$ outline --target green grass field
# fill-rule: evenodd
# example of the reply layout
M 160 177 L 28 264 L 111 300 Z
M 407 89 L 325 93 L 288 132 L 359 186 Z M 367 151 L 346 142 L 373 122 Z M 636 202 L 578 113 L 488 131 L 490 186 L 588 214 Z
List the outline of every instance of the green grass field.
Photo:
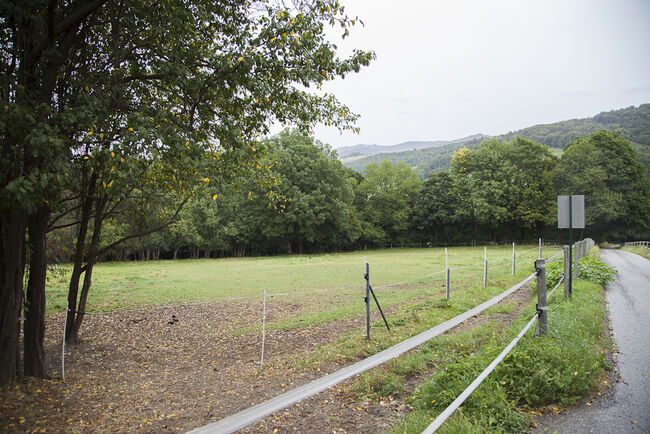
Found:
M 445 253 L 443 248 L 414 249 L 397 248 L 333 254 L 243 258 L 107 263 L 96 264 L 93 275 L 93 282 L 88 299 L 88 312 L 118 310 L 143 306 L 198 302 L 224 301 L 233 298 L 261 296 L 265 289 L 268 293 L 288 293 L 293 296 L 312 296 L 331 292 L 354 293 L 363 291 L 364 256 L 370 265 L 370 278 L 373 288 L 380 294 L 394 287 L 384 287 L 393 283 L 406 282 L 406 286 L 413 285 L 439 286 L 444 284 Z M 482 284 L 484 247 L 456 247 L 448 250 L 453 292 L 455 288 Z M 511 246 L 488 246 L 488 276 L 491 284 L 511 276 L 512 250 Z M 69 273 L 61 277 L 52 277 L 48 280 L 47 291 L 48 312 L 65 309 Z M 529 274 L 538 252 L 534 246 L 517 246 L 517 274 L 523 270 Z M 543 255 L 549 256 L 560 250 L 546 248 Z
M 621 249 L 634 253 L 647 259 L 650 259 L 650 249 L 646 247 L 639 246 L 637 247 L 625 247 Z

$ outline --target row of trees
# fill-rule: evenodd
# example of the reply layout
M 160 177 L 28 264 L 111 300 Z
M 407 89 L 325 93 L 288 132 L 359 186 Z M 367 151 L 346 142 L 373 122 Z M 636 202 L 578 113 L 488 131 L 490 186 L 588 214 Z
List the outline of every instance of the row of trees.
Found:
M 264 144 L 271 150 L 261 163 L 268 167 L 274 182 L 270 185 L 249 184 L 237 189 L 223 189 L 219 195 L 199 194 L 190 199 L 174 223 L 158 232 L 134 239 L 106 252 L 105 259 L 121 260 L 187 257 L 236 256 L 337 250 L 357 247 L 409 244 L 447 244 L 510 240 L 562 236 L 555 230 L 557 194 L 586 194 L 586 234 L 596 239 L 647 238 L 650 195 L 648 180 L 630 145 L 618 134 L 601 132 L 576 140 L 559 159 L 544 145 L 518 137 L 510 142 L 488 139 L 476 150 L 461 149 L 453 155 L 451 170 L 434 173 L 423 183 L 405 163 L 369 164 L 364 175 L 343 167 L 330 148 L 296 130 L 286 130 Z M 108 246 L 125 234 L 133 233 L 150 212 L 139 202 L 128 209 L 140 209 L 138 214 L 125 211 L 106 220 L 101 245 Z M 51 245 L 62 246 L 73 244 L 59 231 L 62 238 Z M 58 250 L 59 260 L 70 260 L 63 248 Z

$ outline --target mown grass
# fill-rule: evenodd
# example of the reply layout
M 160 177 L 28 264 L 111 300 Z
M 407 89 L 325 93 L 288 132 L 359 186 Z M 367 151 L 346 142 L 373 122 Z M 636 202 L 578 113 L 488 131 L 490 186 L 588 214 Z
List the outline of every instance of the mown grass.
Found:
M 308 295 L 327 300 L 327 290 L 338 290 L 349 293 L 363 289 L 364 255 L 370 266 L 371 283 L 379 294 L 392 289 L 383 287 L 391 283 L 407 281 L 411 284 L 441 285 L 444 281 L 443 273 L 429 276 L 444 269 L 444 248 L 418 249 L 396 248 L 333 254 L 269 257 L 138 262 L 104 263 L 96 265 L 93 274 L 93 282 L 88 299 L 88 312 L 114 310 L 145 306 L 182 303 L 219 301 L 242 297 L 260 297 L 265 289 L 269 293 L 288 293 L 293 296 Z M 466 267 L 452 271 L 452 281 L 477 283 L 482 281 L 482 265 L 467 265 L 481 263 L 483 256 L 483 248 L 460 247 L 449 249 L 449 268 Z M 50 275 L 47 286 L 47 308 L 49 312 L 63 310 L 66 304 L 69 273 L 62 275 Z M 490 276 L 507 271 L 511 260 L 511 246 L 490 246 L 488 250 Z M 537 253 L 531 246 L 519 246 L 518 267 L 529 267 Z M 70 265 L 60 265 L 61 269 L 69 269 Z

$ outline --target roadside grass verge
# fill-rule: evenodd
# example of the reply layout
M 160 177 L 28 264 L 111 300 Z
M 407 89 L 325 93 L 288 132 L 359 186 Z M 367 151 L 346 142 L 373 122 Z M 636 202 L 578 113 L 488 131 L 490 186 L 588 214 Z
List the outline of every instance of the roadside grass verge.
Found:
M 603 332 L 605 313 L 603 290 L 600 284 L 579 280 L 575 284 L 572 300 L 565 300 L 559 293 L 549 300 L 548 335 L 539 338 L 533 327 L 506 358 L 461 407 L 439 430 L 444 433 L 469 432 L 522 432 L 528 429 L 530 421 L 526 411 L 554 404 L 567 405 L 574 403 L 593 388 L 604 369 L 609 369 L 605 357 L 609 344 Z M 492 361 L 534 315 L 535 309 L 533 304 L 524 310 L 521 316 L 502 333 L 488 325 L 473 332 L 481 337 L 476 345 L 468 336 L 449 348 L 449 353 L 456 355 L 449 362 L 442 364 L 431 379 L 419 388 L 409 401 L 414 410 L 395 427 L 394 432 L 420 432 L 466 388 Z M 472 348 L 464 353 L 462 348 Z
M 646 247 L 642 247 L 638 246 L 640 247 L 624 247 L 621 249 L 638 255 L 650 260 L 650 249 Z

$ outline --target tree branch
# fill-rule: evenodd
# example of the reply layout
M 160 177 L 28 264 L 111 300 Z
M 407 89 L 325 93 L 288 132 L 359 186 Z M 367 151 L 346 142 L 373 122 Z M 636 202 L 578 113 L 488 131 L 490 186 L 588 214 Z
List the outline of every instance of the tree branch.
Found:
M 27 54 L 25 63 L 29 65 L 33 64 L 34 59 L 39 58 L 46 47 L 53 43 L 58 35 L 78 26 L 86 18 L 94 13 L 105 4 L 109 0 L 97 0 L 86 3 L 82 2 L 82 6 L 75 10 L 66 18 L 56 25 L 54 25 L 55 14 L 54 11 L 56 0 L 51 0 L 48 9 L 48 37 L 46 38 L 37 45 Z
M 187 196 L 179 205 L 176 210 L 173 216 L 169 220 L 162 224 L 156 227 L 143 231 L 125 236 L 118 240 L 100 249 L 94 253 L 94 256 L 99 256 L 105 253 L 111 249 L 122 243 L 131 239 L 143 236 L 160 230 L 166 227 L 175 221 L 183 207 L 192 196 Z M 83 266 L 81 270 L 82 272 L 86 271 L 87 266 Z

